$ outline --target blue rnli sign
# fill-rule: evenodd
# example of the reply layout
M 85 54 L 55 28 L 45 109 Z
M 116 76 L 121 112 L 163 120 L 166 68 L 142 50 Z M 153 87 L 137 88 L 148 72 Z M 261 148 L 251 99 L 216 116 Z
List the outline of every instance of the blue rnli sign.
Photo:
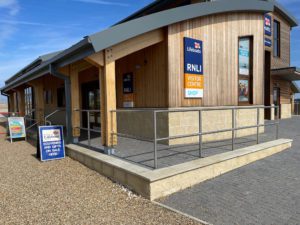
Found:
M 271 40 L 267 38 L 265 38 L 265 42 L 264 40 L 265 44 L 265 46 L 270 47 L 272 47 L 272 40 Z
M 272 17 L 268 14 L 266 14 L 264 20 L 264 27 L 265 35 L 270 36 L 272 36 Z
M 184 78 L 185 98 L 203 98 L 204 83 L 203 68 L 203 41 L 194 39 L 186 37 L 184 39 Z
M 65 158 L 65 149 L 63 137 L 63 127 L 61 126 L 40 126 L 39 129 L 39 137 L 40 151 L 41 161 L 46 161 L 60 159 Z

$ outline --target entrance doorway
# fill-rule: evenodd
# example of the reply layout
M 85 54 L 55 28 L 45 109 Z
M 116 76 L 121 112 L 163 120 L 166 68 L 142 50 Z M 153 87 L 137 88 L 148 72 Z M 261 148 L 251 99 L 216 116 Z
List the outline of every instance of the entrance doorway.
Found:
M 276 107 L 277 106 L 279 107 L 275 109 L 275 118 L 281 119 L 279 118 L 281 118 L 280 107 L 280 88 L 278 87 L 274 87 L 273 92 L 273 103 Z
M 264 102 L 265 106 L 271 106 L 271 52 L 269 51 L 265 51 L 265 56 L 264 73 L 265 83 L 264 87 L 265 89 L 264 98 Z M 265 109 L 265 119 L 271 120 L 271 109 Z
M 88 119 L 90 123 L 90 128 L 96 130 L 101 130 L 100 106 L 100 94 L 99 81 L 93 81 L 86 83 L 82 84 L 81 88 L 82 92 L 82 109 L 85 110 L 90 110 L 89 115 L 89 120 L 88 117 L 88 112 L 83 112 L 82 115 L 82 119 L 83 127 L 88 127 Z

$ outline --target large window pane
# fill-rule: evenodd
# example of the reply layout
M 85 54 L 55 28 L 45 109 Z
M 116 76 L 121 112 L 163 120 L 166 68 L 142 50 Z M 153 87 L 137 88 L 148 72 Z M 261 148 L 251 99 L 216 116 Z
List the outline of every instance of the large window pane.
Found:
M 239 80 L 239 102 L 249 102 L 249 81 L 247 80 Z
M 239 74 L 242 75 L 250 75 L 250 39 L 248 38 L 241 38 L 239 42 Z

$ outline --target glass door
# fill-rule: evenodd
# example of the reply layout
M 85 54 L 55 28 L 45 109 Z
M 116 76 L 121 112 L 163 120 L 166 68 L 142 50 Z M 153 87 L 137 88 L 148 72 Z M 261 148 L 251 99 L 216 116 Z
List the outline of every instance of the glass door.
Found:
M 276 107 L 277 106 L 279 107 L 275 109 L 275 118 L 279 118 L 281 117 L 280 112 L 280 88 L 276 87 L 273 90 L 273 103 Z

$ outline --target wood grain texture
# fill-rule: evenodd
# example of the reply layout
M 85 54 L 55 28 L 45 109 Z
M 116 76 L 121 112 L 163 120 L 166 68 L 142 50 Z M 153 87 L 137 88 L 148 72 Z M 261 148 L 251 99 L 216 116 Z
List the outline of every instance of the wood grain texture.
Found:
M 271 68 L 273 69 L 278 68 L 285 68 L 290 66 L 290 32 L 291 28 L 288 22 L 281 16 L 277 13 L 273 13 L 272 15 L 273 19 L 278 20 L 276 21 L 280 22 L 280 57 L 274 57 L 272 52 Z M 272 39 L 273 41 L 273 36 Z
M 262 14 L 258 13 L 231 13 L 229 14 L 221 14 L 194 19 L 175 24 L 169 26 L 168 31 L 168 66 L 169 70 L 168 75 L 169 103 L 169 107 L 211 106 L 217 106 L 238 105 L 238 41 L 239 37 L 248 36 L 253 36 L 253 88 L 253 103 L 258 105 L 263 104 L 263 92 L 264 82 L 263 78 L 264 68 L 264 31 L 263 24 L 264 18 Z M 204 73 L 205 80 L 204 91 L 204 99 L 184 99 L 184 88 L 183 62 L 184 58 L 183 51 L 183 37 L 189 37 L 201 40 L 203 41 Z
M 134 103 L 135 107 L 142 108 L 167 107 L 167 64 L 166 53 L 167 49 L 166 42 L 161 42 L 161 43 L 154 45 L 134 53 L 117 61 L 116 64 L 116 78 L 117 100 L 117 105 L 119 109 L 123 107 L 124 94 L 123 93 L 123 74 L 129 73 L 133 73 L 134 79 Z

